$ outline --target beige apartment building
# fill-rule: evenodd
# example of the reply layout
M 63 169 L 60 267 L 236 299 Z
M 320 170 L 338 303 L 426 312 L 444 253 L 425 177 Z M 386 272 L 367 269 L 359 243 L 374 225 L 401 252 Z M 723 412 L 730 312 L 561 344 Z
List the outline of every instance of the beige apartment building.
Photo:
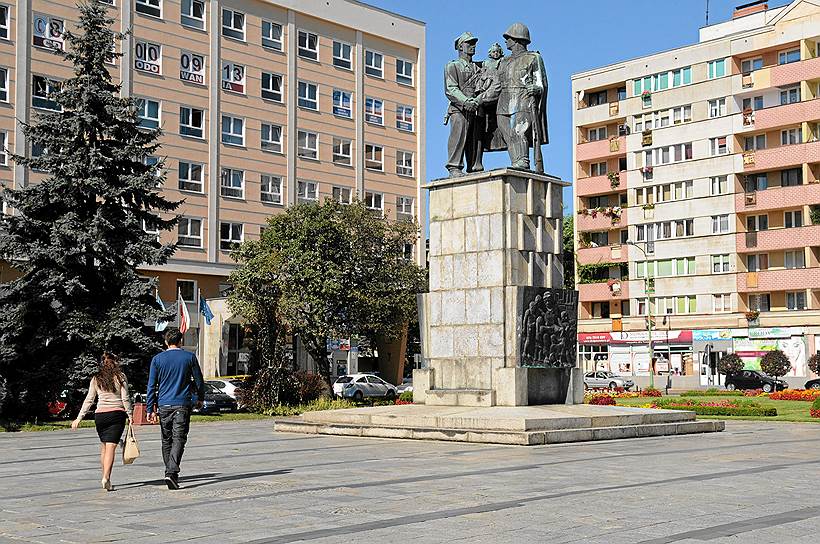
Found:
M 267 218 L 295 203 L 333 198 L 345 202 L 357 196 L 390 220 L 412 219 L 424 223 L 419 179 L 424 179 L 425 24 L 352 0 L 99 0 L 109 5 L 117 30 L 132 30 L 112 71 L 122 84 L 122 93 L 142 99 L 140 115 L 143 126 L 163 128 L 160 153 L 167 173 L 164 189 L 167 198 L 184 200 L 178 232 L 160 234 L 163 242 L 176 242 L 179 249 L 166 266 L 144 269 L 146 275 L 158 276 L 160 297 L 172 305 L 179 290 L 189 302 L 194 328 L 186 342 L 194 347 L 207 342 L 199 337 L 198 294 L 210 300 L 225 295 L 228 275 L 235 266 L 228 252 L 234 243 L 258 238 Z M 35 111 L 55 108 L 46 96 L 48 89 L 71 75 L 71 69 L 55 52 L 63 49 L 62 31 L 75 25 L 77 12 L 74 0 L 19 0 L 0 5 L 0 134 L 6 147 L 22 155 L 28 151 L 16 119 L 30 121 Z M 216 327 L 217 373 L 236 373 L 241 343 L 239 324 Z M 3 159 L 0 178 L 18 188 L 37 181 L 37 176 Z M 425 253 L 408 246 L 407 253 L 422 262 Z
M 794 363 L 789 382 L 801 386 L 812 373 L 806 367 L 807 358 L 820 348 L 820 101 L 820 0 L 797 0 L 772 9 L 763 1 L 736 7 L 733 19 L 701 28 L 698 43 L 573 75 L 574 198 L 578 289 L 580 293 L 579 358 L 586 370 L 608 370 L 636 376 L 638 384 L 648 382 L 650 340 L 655 354 L 655 373 L 673 373 L 673 387 L 719 385 L 715 364 L 725 352 L 738 352 L 749 369 L 759 368 L 760 357 L 773 348 L 783 349 Z

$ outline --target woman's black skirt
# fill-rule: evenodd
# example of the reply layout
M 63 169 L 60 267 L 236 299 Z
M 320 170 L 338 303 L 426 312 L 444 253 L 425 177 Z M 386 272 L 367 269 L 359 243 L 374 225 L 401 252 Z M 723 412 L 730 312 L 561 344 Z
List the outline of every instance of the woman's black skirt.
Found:
M 119 443 L 125 427 L 127 416 L 125 411 L 117 410 L 118 411 L 95 413 L 95 425 L 101 442 L 106 443 Z

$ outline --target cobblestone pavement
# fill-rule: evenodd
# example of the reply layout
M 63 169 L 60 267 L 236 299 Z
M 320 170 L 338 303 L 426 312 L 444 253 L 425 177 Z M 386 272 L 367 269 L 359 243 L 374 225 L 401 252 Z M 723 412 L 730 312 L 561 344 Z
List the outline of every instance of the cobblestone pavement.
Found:
M 98 445 L 95 430 L 28 433 L 0 433 L 0 542 L 231 543 L 339 542 L 600 543 L 815 543 L 820 529 L 820 457 L 820 425 L 730 422 L 723 433 L 535 447 L 517 447 L 282 434 L 273 433 L 270 421 L 193 424 L 182 468 L 181 491 L 169 491 L 164 487 L 158 428 L 138 428 L 143 455 L 133 466 L 114 465 L 114 493 L 99 490 Z

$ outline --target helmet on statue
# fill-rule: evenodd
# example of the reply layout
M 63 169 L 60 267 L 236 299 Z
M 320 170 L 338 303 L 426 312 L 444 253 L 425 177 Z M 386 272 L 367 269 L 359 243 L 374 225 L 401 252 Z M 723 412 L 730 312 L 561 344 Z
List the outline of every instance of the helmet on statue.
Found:
M 524 41 L 528 44 L 531 43 L 530 34 L 528 27 L 522 23 L 514 23 L 509 27 L 503 35 L 504 39 L 510 38 Z

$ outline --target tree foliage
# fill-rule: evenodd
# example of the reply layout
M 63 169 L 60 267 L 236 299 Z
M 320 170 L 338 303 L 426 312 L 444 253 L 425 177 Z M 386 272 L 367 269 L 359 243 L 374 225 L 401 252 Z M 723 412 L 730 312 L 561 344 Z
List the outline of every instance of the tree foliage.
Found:
M 785 376 L 792 368 L 791 362 L 782 350 L 773 350 L 766 353 L 761 359 L 760 366 L 762 371 L 767 374 L 776 378 L 778 377 Z
M 807 362 L 809 368 L 812 372 L 816 374 L 820 374 L 820 353 L 816 353 L 810 357 Z
M 138 276 L 138 265 L 163 265 L 176 248 L 158 243 L 156 234 L 146 233 L 173 228 L 177 219 L 166 216 L 180 204 L 166 200 L 160 193 L 162 183 L 161 164 L 147 165 L 147 158 L 157 152 L 159 131 L 139 129 L 135 100 L 119 96 L 120 87 L 113 82 L 106 61 L 113 55 L 114 43 L 124 37 L 110 28 L 113 23 L 104 6 L 95 2 L 79 6 L 78 32 L 66 32 L 64 60 L 73 65 L 74 73 L 48 98 L 59 106 L 55 112 L 37 112 L 32 123 L 21 125 L 29 148 L 43 151 L 35 156 L 11 156 L 14 162 L 32 172 L 43 173 L 43 179 L 23 187 L 3 188 L 2 197 L 14 211 L 0 218 L 0 256 L 22 274 L 0 288 L 0 387 L 4 387 L 4 417 L 30 417 L 40 415 L 63 387 L 76 386 L 93 372 L 104 349 L 120 354 L 126 366 L 145 357 L 160 345 L 143 325 L 163 315 L 152 294 L 153 286 Z
M 564 289 L 575 289 L 575 263 L 574 240 L 574 216 L 570 214 L 563 217 L 563 254 L 562 259 L 564 270 Z
M 736 353 L 730 353 L 723 356 L 718 362 L 717 367 L 718 372 L 727 376 L 737 373 L 744 369 L 744 364 L 741 358 Z

